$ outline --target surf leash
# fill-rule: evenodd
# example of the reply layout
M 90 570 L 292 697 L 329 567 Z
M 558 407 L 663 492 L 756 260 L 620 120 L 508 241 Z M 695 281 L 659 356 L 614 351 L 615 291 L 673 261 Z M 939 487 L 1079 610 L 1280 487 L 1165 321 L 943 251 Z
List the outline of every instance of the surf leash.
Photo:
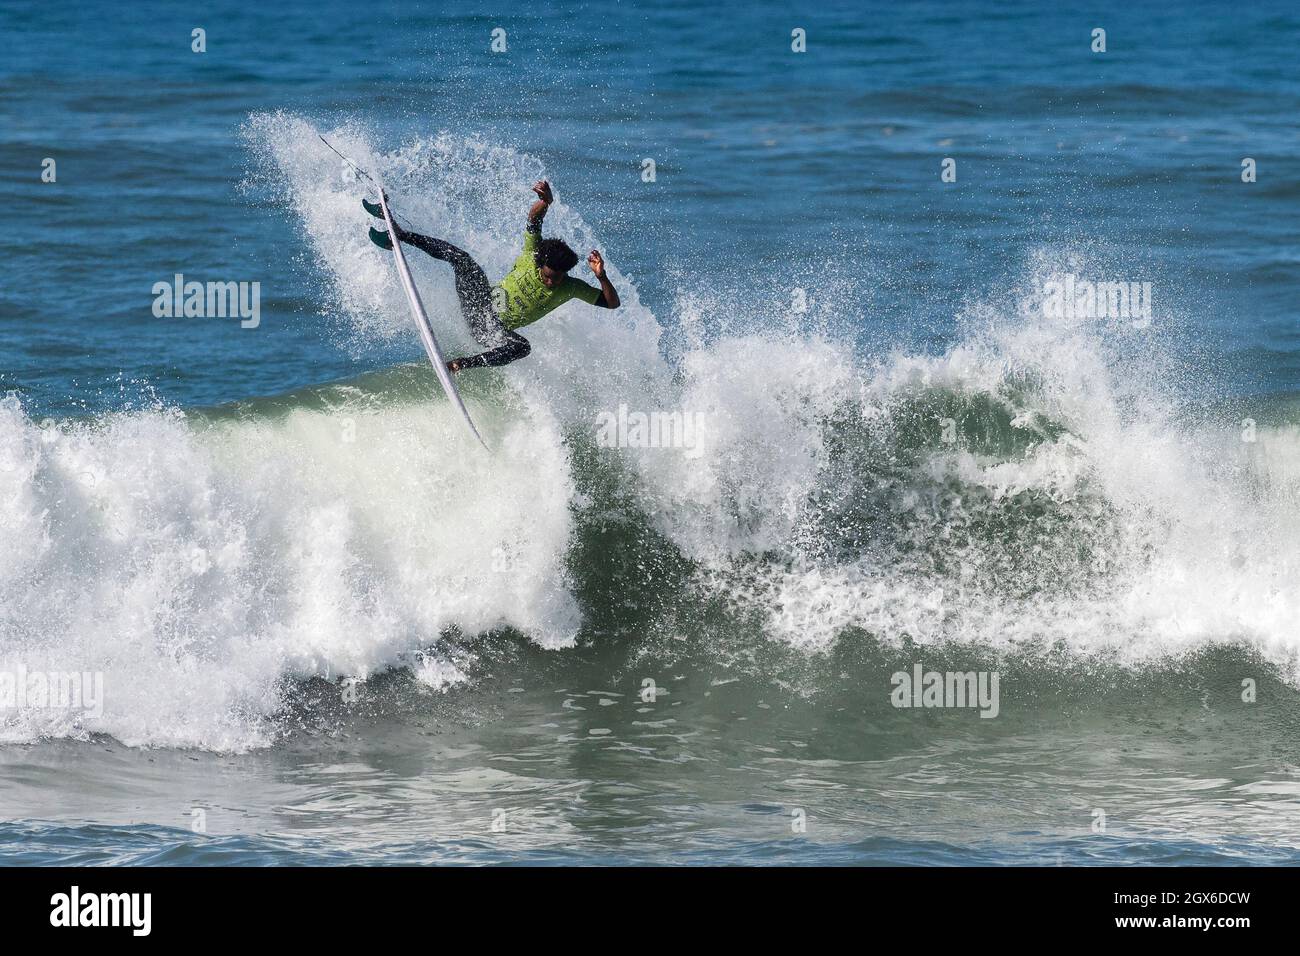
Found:
M 318 138 L 333 152 L 349 166 L 372 184 L 378 190 L 383 191 L 377 182 L 368 172 L 342 153 L 322 135 L 318 133 Z M 396 213 L 392 213 L 394 219 L 399 220 L 409 228 L 413 228 L 410 222 Z

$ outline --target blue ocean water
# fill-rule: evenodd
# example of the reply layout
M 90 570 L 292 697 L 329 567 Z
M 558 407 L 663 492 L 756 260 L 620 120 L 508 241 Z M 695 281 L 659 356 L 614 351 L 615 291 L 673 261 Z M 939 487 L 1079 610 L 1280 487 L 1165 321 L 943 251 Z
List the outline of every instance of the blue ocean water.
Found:
M 1296 10 L 1290 5 L 812 4 L 553 4 L 544 8 L 323 2 L 265 8 L 227 1 L 0 7 L 0 153 L 14 213 L 0 237 L 0 669 L 102 674 L 100 712 L 0 707 L 0 859 L 13 863 L 1259 863 L 1295 862 L 1300 839 L 1295 721 L 1300 537 L 1300 186 Z M 495 279 L 515 257 L 532 180 L 549 177 L 559 197 L 547 230 L 605 255 L 626 304 L 614 314 L 568 306 L 532 328 L 529 360 L 461 383 L 495 454 L 474 453 L 426 369 L 389 262 L 365 241 L 364 184 L 320 144 L 318 133 L 385 179 L 396 208 L 416 227 L 464 245 Z M 1001 674 L 1001 714 L 892 708 L 890 676 L 914 666 Z M 697 413 L 705 424 L 695 449 L 603 448 L 592 422 L 621 406 Z M 186 280 L 259 283 L 259 321 L 154 315 L 154 283 Z M 1064 278 L 1151 284 L 1149 317 L 1045 317 L 1042 289 Z M 411 254 L 439 334 L 457 354 L 471 346 L 442 266 Z

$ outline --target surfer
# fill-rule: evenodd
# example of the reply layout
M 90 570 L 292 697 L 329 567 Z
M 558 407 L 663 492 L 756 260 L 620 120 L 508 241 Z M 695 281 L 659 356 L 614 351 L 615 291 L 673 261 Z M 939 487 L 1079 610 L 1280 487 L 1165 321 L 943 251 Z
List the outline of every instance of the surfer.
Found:
M 461 310 L 473 336 L 486 350 L 476 355 L 448 360 L 446 366 L 453 373 L 469 368 L 505 365 L 529 355 L 531 345 L 517 330 L 535 322 L 574 297 L 598 307 L 612 309 L 620 306 L 619 296 L 606 274 L 604 261 L 598 250 L 591 250 L 586 261 L 601 285 L 597 288 L 568 274 L 580 257 L 563 240 L 541 237 L 542 222 L 554 198 L 548 181 L 540 180 L 531 187 L 537 198 L 529 210 L 522 249 L 508 274 L 493 288 L 482 269 L 467 252 L 445 241 L 406 230 L 394 224 L 397 239 L 451 265 Z M 370 239 L 383 248 L 392 249 L 390 235 L 371 227 Z M 379 206 L 365 202 L 368 212 L 383 217 Z

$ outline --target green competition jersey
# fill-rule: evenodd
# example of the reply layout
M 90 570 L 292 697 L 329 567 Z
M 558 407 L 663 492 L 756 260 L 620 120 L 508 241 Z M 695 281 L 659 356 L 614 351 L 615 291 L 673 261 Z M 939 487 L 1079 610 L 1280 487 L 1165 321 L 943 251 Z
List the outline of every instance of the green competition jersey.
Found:
M 526 230 L 522 251 L 515 261 L 511 270 L 495 287 L 493 299 L 498 316 L 506 329 L 513 330 L 532 324 L 571 299 L 578 298 L 593 305 L 601 295 L 601 290 L 569 275 L 554 288 L 549 288 L 542 282 L 539 269 L 535 261 L 535 254 L 540 237 L 540 231 Z

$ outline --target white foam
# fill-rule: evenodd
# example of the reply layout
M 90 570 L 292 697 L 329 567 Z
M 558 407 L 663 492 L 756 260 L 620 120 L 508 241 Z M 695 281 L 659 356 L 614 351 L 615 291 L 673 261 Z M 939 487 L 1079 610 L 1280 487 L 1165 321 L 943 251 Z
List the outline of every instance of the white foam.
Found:
M 0 456 L 17 466 L 0 470 L 0 525 L 10 546 L 0 561 L 0 670 L 28 667 L 104 673 L 105 703 L 102 716 L 73 720 L 61 712 L 8 711 L 1 731 L 7 740 L 102 731 L 132 743 L 239 749 L 264 744 L 272 731 L 268 720 L 283 706 L 284 678 L 365 676 L 431 644 L 453 623 L 470 635 L 508 624 L 551 648 L 571 644 L 579 623 L 575 603 L 564 587 L 562 558 L 569 531 L 569 476 L 557 426 L 541 414 L 489 425 L 496 453 L 489 459 L 465 446 L 444 406 L 429 403 L 381 406 L 353 414 L 297 410 L 278 420 L 226 420 L 197 429 L 170 410 L 111 416 L 92 425 L 65 426 L 50 438 L 9 398 L 0 403 Z M 445 685 L 456 673 L 426 660 L 425 670 Z

